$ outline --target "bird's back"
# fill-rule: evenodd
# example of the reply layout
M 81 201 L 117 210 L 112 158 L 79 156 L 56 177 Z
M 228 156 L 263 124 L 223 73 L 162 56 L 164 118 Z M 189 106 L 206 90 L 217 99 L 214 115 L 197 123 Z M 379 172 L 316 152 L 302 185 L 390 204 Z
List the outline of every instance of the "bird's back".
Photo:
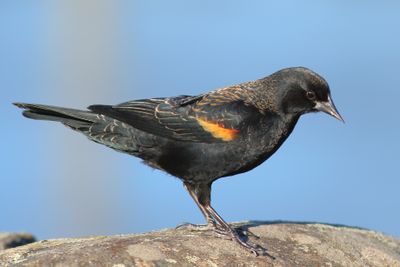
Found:
M 221 89 L 197 96 L 183 96 L 168 98 L 158 98 L 135 100 L 116 105 L 93 105 L 89 107 L 89 111 L 85 111 L 33 104 L 16 104 L 20 107 L 27 109 L 24 114 L 30 118 L 60 121 L 67 126 L 86 135 L 90 139 L 122 152 L 128 153 L 143 159 L 146 164 L 165 171 L 182 179 L 212 180 L 222 177 L 246 171 L 258 165 L 272 154 L 276 147 L 291 132 L 280 130 L 288 128 L 286 124 L 291 122 L 283 122 L 275 113 L 262 111 L 249 101 L 254 91 L 251 82 Z

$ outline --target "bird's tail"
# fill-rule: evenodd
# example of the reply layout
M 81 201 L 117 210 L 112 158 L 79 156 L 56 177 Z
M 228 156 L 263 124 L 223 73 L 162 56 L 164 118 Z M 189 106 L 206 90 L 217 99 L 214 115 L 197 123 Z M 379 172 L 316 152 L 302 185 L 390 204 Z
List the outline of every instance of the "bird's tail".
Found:
M 87 130 L 92 124 L 98 120 L 97 114 L 87 111 L 66 108 L 51 106 L 35 104 L 19 103 L 13 103 L 18 107 L 24 109 L 23 115 L 28 118 L 40 120 L 44 120 L 57 121 L 76 130 L 83 131 Z

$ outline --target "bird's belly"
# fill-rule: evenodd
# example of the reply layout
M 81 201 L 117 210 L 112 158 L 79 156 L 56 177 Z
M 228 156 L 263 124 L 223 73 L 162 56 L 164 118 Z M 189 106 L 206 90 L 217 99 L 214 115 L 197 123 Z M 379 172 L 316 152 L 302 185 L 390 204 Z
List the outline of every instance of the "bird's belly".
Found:
M 163 170 L 181 179 L 196 182 L 211 182 L 221 177 L 232 175 L 247 171 L 259 165 L 273 153 L 271 149 L 266 150 L 255 149 L 244 143 L 215 143 L 211 144 L 199 143 L 183 143 L 170 145 L 163 148 L 161 155 L 157 161 L 157 166 Z
M 190 180 L 194 182 L 212 180 L 237 167 L 237 153 L 242 149 L 231 146 L 223 146 L 219 144 L 196 143 L 184 142 L 173 142 L 162 147 L 158 158 L 155 165 L 159 168 L 183 180 Z
M 243 135 L 241 139 L 227 142 L 213 143 L 180 142 L 175 140 L 162 139 L 163 142 L 153 150 L 151 157 L 144 160 L 151 165 L 183 180 L 189 181 L 206 183 L 211 182 L 221 177 L 233 175 L 248 171 L 259 165 L 271 156 L 281 145 L 292 131 L 297 120 L 269 125 L 263 129 L 259 130 L 257 135 L 249 133 L 258 132 L 250 129 L 248 134 Z

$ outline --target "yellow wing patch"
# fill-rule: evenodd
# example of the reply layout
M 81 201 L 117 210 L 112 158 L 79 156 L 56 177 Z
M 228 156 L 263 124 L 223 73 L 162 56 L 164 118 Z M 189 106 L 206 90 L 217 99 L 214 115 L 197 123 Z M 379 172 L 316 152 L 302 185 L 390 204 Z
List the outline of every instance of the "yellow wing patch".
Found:
M 239 131 L 235 129 L 224 128 L 224 126 L 214 122 L 210 122 L 206 120 L 199 118 L 197 118 L 197 120 L 202 127 L 203 129 L 212 134 L 213 137 L 221 139 L 224 141 L 230 141 L 236 138 L 236 135 Z

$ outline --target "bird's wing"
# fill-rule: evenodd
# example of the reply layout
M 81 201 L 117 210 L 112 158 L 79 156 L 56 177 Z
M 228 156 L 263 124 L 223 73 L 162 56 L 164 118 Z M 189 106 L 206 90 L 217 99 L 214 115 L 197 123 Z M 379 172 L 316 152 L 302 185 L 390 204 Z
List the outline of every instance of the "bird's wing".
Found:
M 227 94 L 216 91 L 211 93 L 198 96 L 183 96 L 172 98 L 158 98 L 130 101 L 114 106 L 94 105 L 89 107 L 93 112 L 103 114 L 128 124 L 138 129 L 155 135 L 182 141 L 202 142 L 206 143 L 215 142 L 232 141 L 238 137 L 243 126 L 249 119 L 259 112 L 253 107 L 243 102 L 238 95 L 232 94 Z

